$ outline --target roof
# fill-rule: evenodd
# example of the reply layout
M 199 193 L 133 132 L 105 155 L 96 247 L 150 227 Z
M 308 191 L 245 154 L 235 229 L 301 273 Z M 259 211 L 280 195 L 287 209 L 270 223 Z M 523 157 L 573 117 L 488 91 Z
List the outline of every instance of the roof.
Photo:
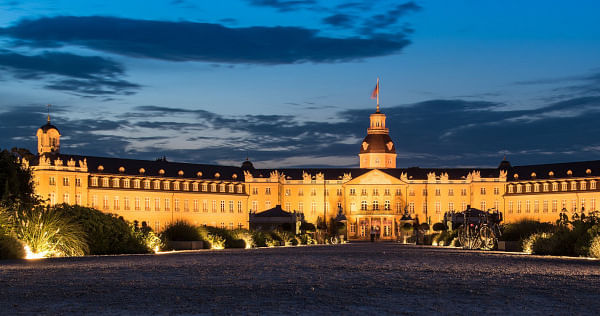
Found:
M 369 134 L 364 138 L 363 142 L 368 144 L 367 148 L 361 145 L 360 150 L 360 154 L 367 153 L 395 153 L 395 147 L 391 138 L 388 134 Z M 391 148 L 388 148 L 387 143 L 391 142 L 392 144 Z
M 276 205 L 275 207 L 265 211 L 258 213 L 254 214 L 255 217 L 289 217 L 293 216 L 293 213 L 285 211 L 281 208 L 281 205 Z
M 401 178 L 402 173 L 406 173 L 409 180 L 427 180 L 429 173 L 433 172 L 438 176 L 443 173 L 447 173 L 450 180 L 462 180 L 466 179 L 467 175 L 475 170 L 480 171 L 481 178 L 498 178 L 500 170 L 493 168 L 426 168 L 413 167 L 409 168 L 377 169 L 396 178 Z M 322 173 L 326 180 L 341 180 L 345 174 L 350 174 L 353 179 L 374 169 L 356 168 L 281 168 L 279 169 L 256 169 L 251 172 L 254 178 L 268 178 L 271 172 L 277 171 L 283 174 L 287 178 L 297 180 L 303 178 L 303 173 L 305 172 L 313 176 L 318 173 Z
M 596 176 L 600 175 L 600 160 L 593 161 L 572 162 L 562 163 L 544 164 L 532 165 L 514 166 L 508 175 L 508 181 L 518 181 L 538 179 L 566 178 L 573 177 L 583 177 L 592 175 Z M 514 174 L 518 174 L 518 179 L 514 179 Z M 567 174 L 569 170 L 573 173 L 571 175 Z M 535 176 L 531 175 L 535 172 Z M 587 173 L 588 169 L 590 173 Z M 552 177 L 550 174 L 552 172 Z
M 40 130 L 41 128 L 43 132 L 46 132 L 51 129 L 56 129 L 54 130 L 60 131 L 53 125 L 49 123 L 51 122 L 48 122 L 48 123 L 40 127 Z
M 71 159 L 77 161 L 86 159 L 88 168 L 91 173 L 118 174 L 133 175 L 140 175 L 140 167 L 145 170 L 144 175 L 150 176 L 177 177 L 188 179 L 216 179 L 215 173 L 219 174 L 218 180 L 237 181 L 244 181 L 244 176 L 243 171 L 238 167 L 213 165 L 170 162 L 163 160 L 156 161 L 103 157 L 88 156 L 60 154 L 51 157 L 55 159 L 59 157 L 65 162 Z M 38 156 L 30 165 L 36 165 L 40 162 Z M 103 170 L 98 170 L 99 165 L 103 167 Z M 124 168 L 123 173 L 119 170 L 122 166 Z M 159 173 L 160 169 L 164 170 L 164 174 Z M 183 171 L 183 176 L 179 175 L 179 171 Z M 201 172 L 201 176 L 198 176 L 198 172 Z

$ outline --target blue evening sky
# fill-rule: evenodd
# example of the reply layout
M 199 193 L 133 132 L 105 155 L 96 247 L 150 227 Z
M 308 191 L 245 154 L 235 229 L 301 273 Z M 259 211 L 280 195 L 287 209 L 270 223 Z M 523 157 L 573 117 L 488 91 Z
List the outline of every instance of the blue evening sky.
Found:
M 45 123 L 45 104 L 51 104 L 53 122 L 63 134 L 62 153 L 149 159 L 164 156 L 174 161 L 239 165 L 248 155 L 257 167 L 358 166 L 357 152 L 375 105 L 369 96 L 379 75 L 381 79 L 381 104 L 399 155 L 398 167 L 496 166 L 505 154 L 513 164 L 543 163 L 600 159 L 600 128 L 595 123 L 600 117 L 600 1 L 383 1 L 254 0 L 190 1 L 0 1 L 0 148 L 23 147 L 35 150 L 35 129 Z

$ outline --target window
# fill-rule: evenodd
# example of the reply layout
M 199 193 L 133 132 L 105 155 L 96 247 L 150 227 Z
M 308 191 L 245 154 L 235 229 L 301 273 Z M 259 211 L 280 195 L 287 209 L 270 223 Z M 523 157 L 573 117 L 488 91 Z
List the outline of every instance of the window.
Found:
M 585 204 L 585 200 L 583 197 L 581 200 L 580 208 L 582 211 L 586 209 L 585 206 L 586 206 Z
M 207 200 L 203 200 L 202 203 L 202 211 L 205 213 L 207 213 L 209 209 L 208 206 L 208 202 Z
M 150 189 L 150 182 L 149 180 L 145 180 L 144 183 L 144 189 Z
M 552 191 L 558 191 L 558 183 L 552 183 Z
M 385 188 L 384 190 L 384 194 L 385 196 L 389 196 L 390 194 L 390 189 L 389 188 Z
M 222 200 L 220 202 L 220 209 L 221 213 L 224 213 L 225 211 L 225 202 L 226 201 Z
M 549 185 L 548 183 L 544 183 L 543 186 L 543 190 L 544 192 L 548 192 L 549 190 Z
M 408 209 L 411 214 L 414 214 L 415 212 L 415 206 L 414 202 L 410 202 L 409 205 Z
M 508 213 L 512 214 L 513 212 L 513 201 L 509 201 L 508 206 Z
M 254 195 L 258 195 L 258 188 L 254 187 L 253 189 L 252 187 L 252 194 Z
M 580 190 L 586 190 L 586 182 L 582 181 L 580 184 Z
M 98 186 L 98 178 L 91 178 L 91 186 Z
M 567 191 L 568 185 L 567 183 L 562 183 L 561 186 L 561 190 L 563 191 Z
M 137 211 L 141 210 L 140 209 L 140 199 L 139 197 L 135 197 L 134 204 L 134 209 Z
M 364 201 L 361 201 L 361 210 L 366 210 L 368 209 L 368 205 L 366 200 L 362 200 Z
M 171 207 L 170 209 L 170 199 L 167 198 L 163 201 L 165 201 L 165 211 L 170 211 Z
M 449 189 L 448 191 L 448 195 L 450 196 L 454 196 L 454 192 L 453 189 Z
M 184 201 L 184 212 L 189 212 L 189 202 L 186 198 Z
M 50 205 L 55 205 L 56 203 L 56 198 L 55 193 L 50 193 L 49 196 L 49 201 Z
M 379 204 L 377 200 L 375 200 L 372 202 L 373 210 L 379 210 Z
M 426 214 L 428 209 L 427 205 L 425 202 L 422 207 L 422 209 L 423 213 L 424 213 Z
M 412 189 L 409 189 L 408 195 L 411 196 L 415 196 L 415 194 L 414 189 L 410 188 Z
M 108 196 L 104 196 L 103 199 L 103 208 L 106 209 L 104 210 L 109 209 L 109 203 Z
M 539 211 L 539 202 L 540 201 L 536 200 L 534 202 L 534 213 L 539 213 L 540 209 Z
M 483 211 L 487 210 L 486 205 L 486 201 L 481 201 L 481 210 L 485 210 Z
M 67 193 L 63 194 L 63 203 L 70 204 L 70 199 L 69 194 L 65 194 Z
M 234 229 L 234 223 L 229 223 L 229 229 L 232 230 Z
M 448 210 L 449 212 L 453 212 L 454 210 L 454 204 L 453 202 L 449 202 L 448 205 Z
M 271 201 L 266 201 L 265 203 L 265 207 L 266 209 L 270 209 L 271 207 Z
M 340 188 L 339 187 L 336 191 L 337 196 L 342 196 L 343 194 L 343 190 Z
M 180 190 L 180 183 L 178 182 L 173 182 L 173 190 Z
M 591 199 L 590 200 L 590 211 L 594 211 L 596 210 L 595 199 L 593 198 Z
M 527 200 L 526 203 L 526 207 L 525 211 L 526 213 L 530 213 L 531 209 L 530 204 L 531 204 L 529 200 Z
M 438 188 L 436 188 L 435 191 L 435 195 L 437 196 L 441 196 L 441 190 Z
M 285 189 L 285 196 L 290 196 L 291 192 L 291 190 L 289 189 Z
M 530 191 L 531 193 L 531 184 L 526 184 L 525 188 L 525 192 L 529 193 Z
M 423 189 L 422 191 L 422 195 L 425 196 L 427 196 L 428 192 L 427 193 L 427 189 Z
M 326 195 L 324 196 L 329 196 L 329 189 L 325 189 L 324 194 Z
M 166 190 L 170 190 L 170 183 L 165 181 L 164 183 L 163 181 L 163 189 Z
M 391 205 L 389 200 L 385 200 L 384 205 L 384 210 L 388 211 L 391 210 Z
M 130 201 L 128 197 L 124 197 L 124 210 L 130 210 Z
M 201 187 L 203 192 L 204 192 L 208 191 L 208 184 L 206 183 L 202 183 L 202 186 Z M 258 191 L 256 191 L 256 194 L 258 194 Z
M 120 179 L 116 178 L 114 179 L 113 180 L 113 187 L 118 188 L 120 187 Z
M 312 196 L 316 196 L 316 189 L 314 188 L 312 188 L 310 192 L 311 197 Z
M 67 177 L 63 177 L 63 186 L 69 186 L 69 178 Z
M 299 212 L 303 212 L 303 202 L 299 202 L 298 204 L 298 208 Z
M 291 203 L 289 202 L 285 202 L 285 207 L 284 209 L 288 211 L 292 210 L 291 209 Z
M 213 192 L 217 192 L 216 185 L 217 184 L 213 183 L 210 185 L 210 191 Z
M 234 213 L 234 201 L 230 200 L 229 202 L 228 200 L 229 211 L 230 213 Z
M 272 194 L 271 193 L 271 188 L 269 187 L 268 186 L 265 190 L 265 194 L 268 195 Z
M 562 209 L 565 209 L 566 210 L 567 205 L 567 201 L 566 199 L 561 201 L 563 202 L 561 203 Z
M 199 190 L 199 186 L 198 183 L 193 183 L 192 185 L 192 189 L 193 191 L 197 191 Z
M 160 211 L 160 198 L 155 198 L 155 208 L 154 206 L 155 211 Z
M 367 196 L 367 189 L 362 189 L 361 192 L 362 197 L 363 196 Z
M 373 196 L 378 196 L 379 194 L 378 195 L 378 190 L 379 189 L 375 188 L 373 190 Z
M 466 204 L 467 206 L 466 202 L 462 201 L 464 202 L 461 202 L 461 210 L 466 210 Z
M 498 187 L 494 187 L 494 195 L 499 195 L 500 193 L 500 188 Z
M 571 190 L 577 190 L 577 184 L 576 182 L 572 182 L 571 185 Z
M 303 196 L 304 194 L 303 195 L 303 190 L 301 187 L 298 191 L 298 196 Z
M 590 190 L 596 190 L 596 181 L 590 181 Z
M 441 206 L 440 202 L 435 202 L 435 210 L 436 214 L 441 214 Z
M 355 196 L 356 194 L 356 190 L 355 188 L 351 188 L 349 191 L 349 193 L 351 196 Z
M 225 229 L 225 223 L 223 222 L 221 222 L 220 227 L 221 229 Z
M 517 208 L 516 213 L 521 213 L 522 207 L 521 208 L 522 204 L 521 201 L 517 201 Z
M 217 211 L 217 204 L 216 200 L 212 200 L 211 207 L 213 213 L 216 213 Z
M 109 187 L 109 179 L 107 178 L 103 178 L 102 184 L 103 182 L 103 187 Z
M 329 203 L 330 202 L 325 202 L 325 211 L 327 211 L 328 212 L 330 208 Z
M 145 197 L 145 209 L 146 211 L 150 211 L 150 199 L 149 197 Z
M 577 202 L 574 198 L 572 201 L 571 210 L 572 212 L 576 212 L 577 210 Z
M 465 188 L 461 189 L 461 196 L 466 196 L 467 194 L 467 189 L 463 189 Z
M 481 188 L 480 189 L 480 194 L 482 195 L 486 195 L 486 189 L 487 188 L 483 187 Z
M 196 199 L 194 199 L 193 202 L 193 211 L 195 212 L 199 212 L 199 201 Z
M 75 203 L 78 205 L 82 205 L 82 199 L 80 194 L 76 194 L 75 197 Z
M 555 213 L 557 212 L 558 208 L 558 202 L 557 200 L 553 200 L 552 203 L 552 212 Z
M 499 210 L 499 203 L 501 203 L 497 200 L 495 200 L 494 203 L 494 208 L 495 210 Z
M 238 213 L 243 213 L 243 210 L 242 201 L 238 201 L 237 203 Z
M 189 183 L 185 182 L 187 183 L 183 183 L 183 190 L 185 191 L 189 191 Z
M 55 177 L 51 176 L 50 178 L 49 176 L 49 185 L 55 185 L 56 182 Z
M 311 214 L 313 214 L 313 216 L 316 212 L 316 202 L 312 202 L 311 205 Z
M 401 189 L 397 188 L 399 189 L 396 189 L 395 195 L 397 196 L 401 196 L 402 194 L 401 193 Z
M 128 179 L 124 179 L 123 182 L 123 187 L 125 188 L 129 188 L 130 186 L 130 180 Z
M 549 201 L 545 200 L 543 202 L 543 211 L 544 213 L 548 213 L 548 202 Z
M 540 185 L 539 183 L 535 183 L 534 186 L 534 192 L 539 192 L 540 190 Z
M 174 210 L 175 212 L 179 212 L 180 210 L 180 200 L 178 199 L 174 199 Z
M 257 211 L 258 207 L 258 201 L 252 201 L 252 211 L 255 212 Z

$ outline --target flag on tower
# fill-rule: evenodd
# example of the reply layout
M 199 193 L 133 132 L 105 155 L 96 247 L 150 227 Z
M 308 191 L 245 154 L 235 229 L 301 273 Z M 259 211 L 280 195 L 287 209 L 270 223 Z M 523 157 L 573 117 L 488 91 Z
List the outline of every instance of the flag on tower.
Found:
M 371 96 L 371 99 L 374 99 L 378 98 L 379 92 L 379 79 L 378 77 L 376 87 L 374 89 Z

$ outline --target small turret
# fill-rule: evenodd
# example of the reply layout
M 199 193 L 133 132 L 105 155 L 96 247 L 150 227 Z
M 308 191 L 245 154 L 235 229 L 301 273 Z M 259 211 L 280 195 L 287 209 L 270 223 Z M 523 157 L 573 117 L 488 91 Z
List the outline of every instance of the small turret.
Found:
M 60 137 L 61 135 L 59 131 L 55 126 L 51 124 L 50 116 L 48 113 L 47 119 L 47 123 L 39 128 L 36 134 L 38 141 L 38 154 L 40 155 L 48 153 L 59 153 L 60 149 Z

